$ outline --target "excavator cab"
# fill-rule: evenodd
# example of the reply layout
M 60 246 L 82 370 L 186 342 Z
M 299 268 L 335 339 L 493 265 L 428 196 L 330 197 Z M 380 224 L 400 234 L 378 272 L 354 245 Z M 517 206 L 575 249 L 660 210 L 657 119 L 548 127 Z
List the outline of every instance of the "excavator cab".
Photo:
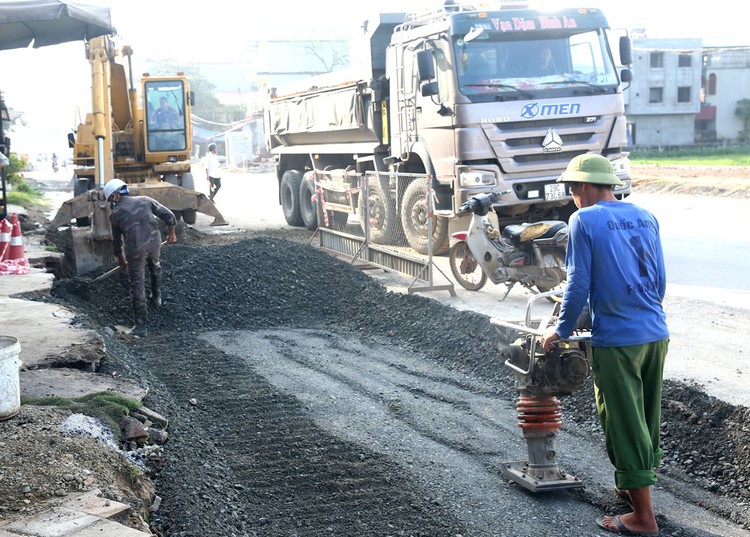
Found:
M 177 78 L 171 79 L 154 79 L 144 78 L 143 85 L 146 132 L 145 140 L 147 160 L 159 161 L 172 160 L 164 157 L 164 152 L 174 155 L 174 161 L 189 160 L 190 147 L 189 142 L 192 138 L 189 108 L 192 103 L 192 94 L 189 90 L 186 80 Z M 152 158 L 148 158 L 152 153 L 157 153 Z

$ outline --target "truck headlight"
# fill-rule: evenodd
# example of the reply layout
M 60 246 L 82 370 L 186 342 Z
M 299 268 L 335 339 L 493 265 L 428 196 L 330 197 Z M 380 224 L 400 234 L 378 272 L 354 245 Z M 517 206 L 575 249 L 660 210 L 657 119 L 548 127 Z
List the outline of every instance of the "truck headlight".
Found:
M 462 187 L 496 186 L 497 182 L 495 174 L 489 171 L 479 170 L 468 170 L 464 171 L 461 171 L 459 175 L 460 185 Z
M 615 173 L 624 184 L 623 186 L 613 188 L 617 191 L 630 188 L 631 168 L 631 161 L 625 156 L 611 161 Z

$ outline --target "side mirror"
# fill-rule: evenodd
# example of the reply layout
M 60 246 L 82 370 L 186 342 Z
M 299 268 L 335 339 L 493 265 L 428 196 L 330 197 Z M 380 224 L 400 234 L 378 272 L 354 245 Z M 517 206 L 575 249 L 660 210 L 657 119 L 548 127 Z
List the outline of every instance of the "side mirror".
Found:
M 188 102 L 190 106 L 194 106 L 195 104 L 195 92 L 193 91 L 189 91 L 188 94 Z
M 428 50 L 422 50 L 417 53 L 417 65 L 419 81 L 422 82 L 429 80 L 435 79 L 435 72 L 434 61 L 432 51 Z
M 633 61 L 632 56 L 632 46 L 630 38 L 626 36 L 621 36 L 619 40 L 620 60 L 621 65 L 627 66 L 632 65 Z
M 621 72 L 620 76 L 621 80 L 623 83 L 627 83 L 632 82 L 633 78 L 633 72 L 629 69 L 623 69 Z
M 72 133 L 68 133 L 67 137 L 68 143 L 69 148 L 74 148 L 75 144 L 75 137 L 74 133 L 70 132 Z
M 439 94 L 438 86 L 437 82 L 431 82 L 425 83 L 421 85 L 421 95 L 425 97 L 433 96 Z

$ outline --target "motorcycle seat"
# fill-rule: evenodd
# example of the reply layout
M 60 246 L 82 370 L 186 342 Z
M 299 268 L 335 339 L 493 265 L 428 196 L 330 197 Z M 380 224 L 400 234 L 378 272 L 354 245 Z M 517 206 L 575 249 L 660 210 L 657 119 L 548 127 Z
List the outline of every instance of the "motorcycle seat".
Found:
M 503 237 L 516 243 L 523 243 L 539 239 L 550 239 L 554 237 L 556 233 L 567 226 L 566 222 L 555 220 L 545 220 L 540 222 L 511 225 L 506 226 L 501 233 Z

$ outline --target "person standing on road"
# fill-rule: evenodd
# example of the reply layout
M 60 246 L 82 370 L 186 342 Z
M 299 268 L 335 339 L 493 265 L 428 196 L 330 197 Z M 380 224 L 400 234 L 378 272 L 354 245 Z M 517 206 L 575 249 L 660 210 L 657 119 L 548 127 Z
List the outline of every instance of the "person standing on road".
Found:
M 206 156 L 206 173 L 209 184 L 210 192 L 209 198 L 213 202 L 216 195 L 221 187 L 221 174 L 220 163 L 216 151 L 216 143 L 211 143 L 208 147 L 208 153 Z
M 112 179 L 105 185 L 103 192 L 112 209 L 110 217 L 113 239 L 113 255 L 118 258 L 120 267 L 127 270 L 130 283 L 130 293 L 135 324 L 130 333 L 144 338 L 147 334 L 147 315 L 148 311 L 145 288 L 145 268 L 148 264 L 151 280 L 151 306 L 158 308 L 162 303 L 160 290 L 162 275 L 160 262 L 161 238 L 157 217 L 164 221 L 168 228 L 167 243 L 171 244 L 176 242 L 176 219 L 172 211 L 157 201 L 147 196 L 130 196 L 126 183 L 119 179 Z
M 659 465 L 664 452 L 659 445 L 663 369 L 669 342 L 669 333 L 662 304 L 666 288 L 666 275 L 658 222 L 651 213 L 631 203 L 617 201 L 612 192 L 612 186 L 621 185 L 607 157 L 586 154 L 573 158 L 558 181 L 568 184 L 578 211 L 571 216 L 567 261 L 567 283 L 557 325 L 547 330 L 542 340 L 545 350 L 551 350 L 553 342 L 571 335 L 579 315 L 588 301 L 592 317 L 591 356 L 596 406 L 604 433 L 607 453 L 615 469 L 615 493 L 630 504 L 633 512 L 617 516 L 607 516 L 596 521 L 603 529 L 617 533 L 659 535 L 649 487 L 657 482 L 655 470 Z

